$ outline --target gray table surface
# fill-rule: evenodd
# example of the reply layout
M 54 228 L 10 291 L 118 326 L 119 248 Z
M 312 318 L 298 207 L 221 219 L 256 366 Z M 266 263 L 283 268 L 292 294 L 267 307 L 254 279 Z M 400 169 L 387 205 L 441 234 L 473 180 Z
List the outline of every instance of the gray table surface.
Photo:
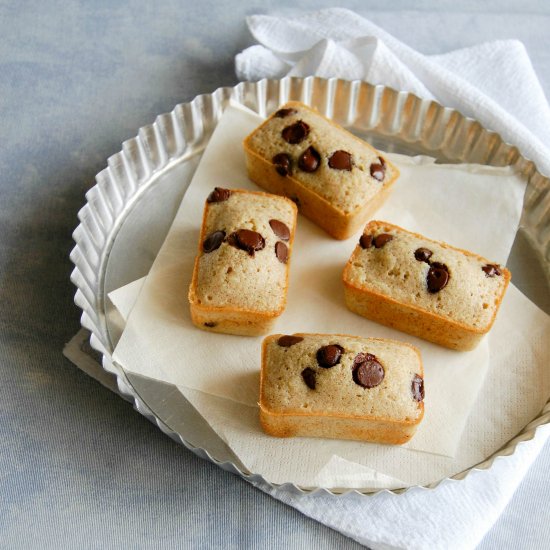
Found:
M 12 548 L 105 547 L 266 548 L 354 548 L 358 544 L 298 513 L 175 444 L 123 401 L 77 369 L 60 354 L 63 346 L 79 328 L 79 312 L 73 304 L 74 290 L 69 281 L 71 237 L 85 193 L 122 141 L 135 135 L 138 128 L 179 103 L 223 85 L 234 85 L 233 55 L 253 42 L 246 29 L 244 16 L 274 10 L 251 0 L 236 2 L 61 0 L 0 0 L 0 374 L 0 546 Z M 487 40 L 517 38 L 524 42 L 545 90 L 550 89 L 550 4 L 544 1 L 398 1 L 391 3 L 358 0 L 343 2 L 424 53 L 439 53 Z M 507 508 L 481 545 L 483 549 L 508 547 L 541 548 L 550 546 L 550 525 L 548 507 L 550 456 L 549 442 Z M 311 10 L 331 5 L 323 0 L 302 0 L 299 7 Z M 283 0 L 273 5 L 278 9 L 294 7 L 293 1 Z

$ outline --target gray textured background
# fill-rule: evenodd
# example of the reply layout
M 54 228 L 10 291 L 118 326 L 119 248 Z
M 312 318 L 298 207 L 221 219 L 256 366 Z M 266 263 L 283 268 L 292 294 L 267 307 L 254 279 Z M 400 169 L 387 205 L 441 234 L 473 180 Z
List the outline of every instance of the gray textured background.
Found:
M 0 547 L 94 547 L 277 548 L 353 548 L 357 544 L 305 517 L 176 445 L 119 398 L 82 373 L 61 356 L 61 349 L 79 327 L 79 312 L 72 302 L 74 290 L 69 281 L 71 237 L 85 193 L 122 141 L 175 105 L 220 86 L 234 84 L 233 56 L 252 41 L 245 28 L 244 16 L 274 10 L 256 1 L 227 2 L 71 0 L 0 0 Z M 423 53 L 438 53 L 488 40 L 516 37 L 524 42 L 548 96 L 550 84 L 550 3 L 539 1 L 392 2 L 391 6 L 369 0 L 340 2 L 341 6 L 353 8 Z M 550 545 L 550 520 L 548 510 L 550 443 L 519 489 L 509 507 L 484 541 L 481 548 L 523 547 L 542 548 Z M 303 0 L 299 5 L 303 10 L 330 6 L 330 2 Z M 284 0 L 273 4 L 280 11 L 296 3 Z

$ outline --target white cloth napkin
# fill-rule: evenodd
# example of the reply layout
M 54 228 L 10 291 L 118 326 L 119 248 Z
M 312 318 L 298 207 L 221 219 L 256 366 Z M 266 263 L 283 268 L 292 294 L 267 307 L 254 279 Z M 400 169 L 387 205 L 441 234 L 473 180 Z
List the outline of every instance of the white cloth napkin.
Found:
M 250 31 L 259 44 L 246 49 L 236 57 L 236 71 L 240 80 L 255 80 L 266 77 L 278 78 L 286 75 L 303 76 L 313 75 L 363 80 L 413 92 L 423 97 L 432 98 L 479 120 L 483 125 L 500 133 L 503 139 L 518 145 L 523 155 L 534 160 L 543 173 L 550 174 L 550 152 L 544 144 L 550 142 L 550 109 L 523 45 L 517 41 L 496 41 L 436 56 L 427 56 L 415 51 L 369 21 L 348 10 L 335 8 L 323 10 L 292 19 L 260 15 L 247 18 Z M 464 482 L 445 484 L 434 490 L 415 489 L 398 496 L 384 492 L 371 499 L 339 500 L 323 496 L 297 498 L 284 491 L 260 485 L 261 489 L 331 527 L 374 549 L 401 548 L 474 548 L 497 519 L 550 434 L 547 426 L 539 430 L 534 440 L 520 445 L 514 455 L 498 461 L 490 471 L 473 472 Z
M 255 80 L 263 78 L 279 78 L 287 75 L 333 77 L 365 80 L 373 84 L 382 84 L 436 100 L 480 121 L 485 127 L 499 132 L 505 141 L 518 145 L 523 155 L 533 160 L 544 174 L 550 174 L 550 155 L 546 144 L 550 142 L 550 108 L 522 42 L 511 40 L 490 42 L 441 55 L 427 56 L 414 50 L 368 20 L 346 9 L 332 8 L 288 19 L 278 17 L 258 15 L 247 17 L 247 24 L 253 36 L 260 44 L 248 48 L 236 56 L 235 62 L 237 75 L 241 80 Z

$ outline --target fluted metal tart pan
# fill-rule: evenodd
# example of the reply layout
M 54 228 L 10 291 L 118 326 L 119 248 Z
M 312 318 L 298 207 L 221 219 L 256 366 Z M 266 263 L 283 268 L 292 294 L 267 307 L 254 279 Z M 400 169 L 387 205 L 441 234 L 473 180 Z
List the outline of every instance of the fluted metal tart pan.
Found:
M 71 279 L 77 288 L 75 302 L 82 310 L 81 322 L 91 333 L 90 344 L 102 354 L 102 367 L 116 377 L 120 393 L 134 404 L 137 410 L 159 426 L 163 431 L 198 455 L 269 489 L 270 484 L 257 473 L 247 471 L 233 454 L 175 388 L 130 374 L 112 361 L 111 356 L 124 324 L 106 296 L 110 291 L 146 275 L 162 243 L 203 151 L 224 110 L 232 99 L 265 117 L 287 100 L 299 100 L 310 105 L 382 150 L 413 155 L 428 154 L 443 162 L 462 162 L 501 166 L 511 165 L 528 183 L 520 226 L 508 265 L 514 273 L 514 283 L 547 313 L 550 309 L 549 277 L 550 269 L 550 180 L 539 172 L 533 162 L 523 157 L 518 148 L 503 141 L 499 135 L 455 110 L 405 92 L 357 81 L 308 77 L 240 83 L 176 106 L 172 112 L 158 116 L 154 123 L 139 129 L 137 136 L 123 143 L 121 151 L 108 159 L 108 166 L 96 176 L 96 185 L 86 193 L 86 203 L 79 213 L 80 224 L 74 232 L 75 246 L 70 256 L 75 266 Z M 539 427 L 550 423 L 550 402 L 538 416 L 500 450 L 472 468 L 424 487 L 428 489 L 463 479 L 473 470 L 487 470 L 498 460 L 505 460 L 521 445 L 533 439 Z M 343 499 L 348 493 L 375 494 L 361 489 L 329 490 L 321 487 L 302 488 L 288 482 L 281 487 L 294 494 L 320 492 L 337 494 Z M 532 285 L 533 273 L 537 274 L 538 284 Z

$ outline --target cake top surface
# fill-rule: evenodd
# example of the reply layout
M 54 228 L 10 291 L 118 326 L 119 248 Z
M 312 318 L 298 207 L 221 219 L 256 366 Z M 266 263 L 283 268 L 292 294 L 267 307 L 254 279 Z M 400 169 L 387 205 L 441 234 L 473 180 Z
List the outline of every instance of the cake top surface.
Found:
M 377 293 L 423 310 L 466 325 L 480 331 L 491 325 L 510 278 L 510 273 L 506 269 L 470 252 L 455 248 L 445 243 L 435 241 L 384 222 L 373 221 L 366 226 L 363 234 L 344 271 L 344 280 L 347 285 Z
M 293 202 L 285 198 L 261 192 L 252 192 L 216 188 L 207 199 L 203 221 L 195 277 L 195 284 L 190 295 L 193 301 L 205 307 L 237 309 L 266 312 L 276 312 L 283 308 L 286 300 L 286 292 L 290 254 L 295 229 L 297 209 Z
M 272 335 L 264 340 L 260 405 L 272 413 L 291 414 L 337 415 L 347 417 L 375 418 L 416 423 L 423 416 L 423 369 L 418 350 L 412 346 L 394 341 L 341 335 L 297 334 L 292 336 Z
M 281 107 L 245 140 L 245 147 L 269 161 L 274 163 L 274 169 L 281 175 L 285 174 L 293 178 L 329 202 L 340 211 L 350 213 L 362 207 L 369 201 L 385 186 L 390 184 L 398 175 L 398 171 L 383 155 L 368 144 L 312 109 L 299 102 L 289 102 Z

